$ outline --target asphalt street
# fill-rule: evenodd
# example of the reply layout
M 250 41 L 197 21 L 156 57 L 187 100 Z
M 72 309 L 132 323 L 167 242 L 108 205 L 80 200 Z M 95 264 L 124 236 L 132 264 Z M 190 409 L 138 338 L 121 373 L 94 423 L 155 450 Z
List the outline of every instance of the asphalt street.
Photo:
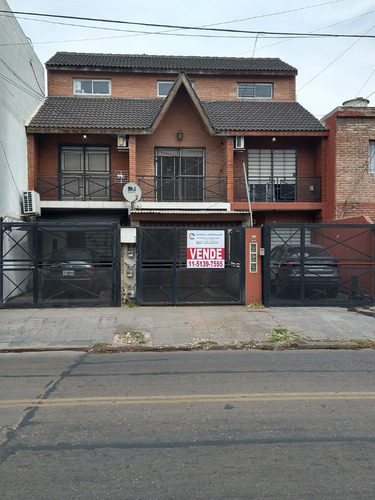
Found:
M 24 500 L 32 498 L 65 499 L 187 500 L 270 499 L 370 499 L 374 498 L 375 438 L 373 422 L 375 398 L 374 349 L 359 350 L 279 351 L 235 351 L 153 352 L 105 354 L 91 354 L 84 352 L 45 352 L 0 354 L 0 479 L 2 500 Z

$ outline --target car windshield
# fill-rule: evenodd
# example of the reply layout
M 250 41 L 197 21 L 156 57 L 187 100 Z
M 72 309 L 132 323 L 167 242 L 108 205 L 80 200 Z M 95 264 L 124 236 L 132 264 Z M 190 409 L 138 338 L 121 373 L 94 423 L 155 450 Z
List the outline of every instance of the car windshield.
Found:
M 52 262 L 76 261 L 88 261 L 92 260 L 92 253 L 88 250 L 77 250 L 73 249 L 69 250 L 58 251 L 51 255 L 49 261 Z
M 307 258 L 311 257 L 326 258 L 331 258 L 330 254 L 325 248 L 317 246 L 316 247 L 312 247 L 306 246 L 304 250 L 304 257 Z M 301 248 L 299 247 L 289 247 L 288 251 L 288 255 L 296 257 L 301 257 Z

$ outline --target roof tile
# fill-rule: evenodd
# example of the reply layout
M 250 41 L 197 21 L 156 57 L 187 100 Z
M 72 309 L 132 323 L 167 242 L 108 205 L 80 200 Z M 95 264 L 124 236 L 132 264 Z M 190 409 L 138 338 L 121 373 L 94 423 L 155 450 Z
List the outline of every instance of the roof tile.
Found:
M 28 126 L 35 129 L 40 128 L 79 129 L 83 128 L 149 130 L 164 102 L 162 99 L 141 99 L 90 97 L 48 97 L 42 106 L 30 122 Z M 215 131 L 325 131 L 324 125 L 297 102 L 281 101 L 216 101 L 201 101 L 202 106 L 210 121 Z
M 224 57 L 182 56 L 150 55 L 118 54 L 85 53 L 63 52 L 57 52 L 46 64 L 47 69 L 59 67 L 88 67 L 106 69 L 145 70 L 147 69 L 175 71 L 179 72 L 184 71 L 235 71 L 269 71 L 292 72 L 297 74 L 297 69 L 277 58 L 246 58 Z

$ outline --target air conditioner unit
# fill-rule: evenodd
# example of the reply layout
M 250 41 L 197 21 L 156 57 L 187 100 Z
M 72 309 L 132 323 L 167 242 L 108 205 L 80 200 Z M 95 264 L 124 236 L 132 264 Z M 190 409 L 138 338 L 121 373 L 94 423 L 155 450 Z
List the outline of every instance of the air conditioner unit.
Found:
M 119 151 L 124 150 L 128 150 L 129 148 L 129 137 L 128 135 L 120 134 L 118 135 L 117 136 L 117 148 Z
M 234 139 L 234 149 L 244 149 L 244 136 L 235 136 Z
M 27 192 L 23 192 L 23 214 L 26 215 L 40 215 L 41 210 L 40 209 L 40 194 L 34 191 L 25 191 Z

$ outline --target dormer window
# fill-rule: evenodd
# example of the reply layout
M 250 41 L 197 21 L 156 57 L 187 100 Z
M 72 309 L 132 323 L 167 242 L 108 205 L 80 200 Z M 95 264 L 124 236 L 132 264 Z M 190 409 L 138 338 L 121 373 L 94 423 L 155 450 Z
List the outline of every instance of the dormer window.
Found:
M 254 99 L 273 99 L 273 83 L 255 83 L 241 82 L 237 84 L 237 98 Z
M 174 83 L 174 81 L 158 81 L 157 84 L 157 96 L 160 97 L 166 97 L 171 89 Z M 193 88 L 194 88 L 194 82 L 190 82 Z
M 160 97 L 166 97 L 171 89 L 173 85 L 174 82 L 172 81 L 158 81 L 157 84 L 157 96 Z
M 110 80 L 100 79 L 73 79 L 73 90 L 74 94 L 85 95 L 111 95 L 111 84 Z

